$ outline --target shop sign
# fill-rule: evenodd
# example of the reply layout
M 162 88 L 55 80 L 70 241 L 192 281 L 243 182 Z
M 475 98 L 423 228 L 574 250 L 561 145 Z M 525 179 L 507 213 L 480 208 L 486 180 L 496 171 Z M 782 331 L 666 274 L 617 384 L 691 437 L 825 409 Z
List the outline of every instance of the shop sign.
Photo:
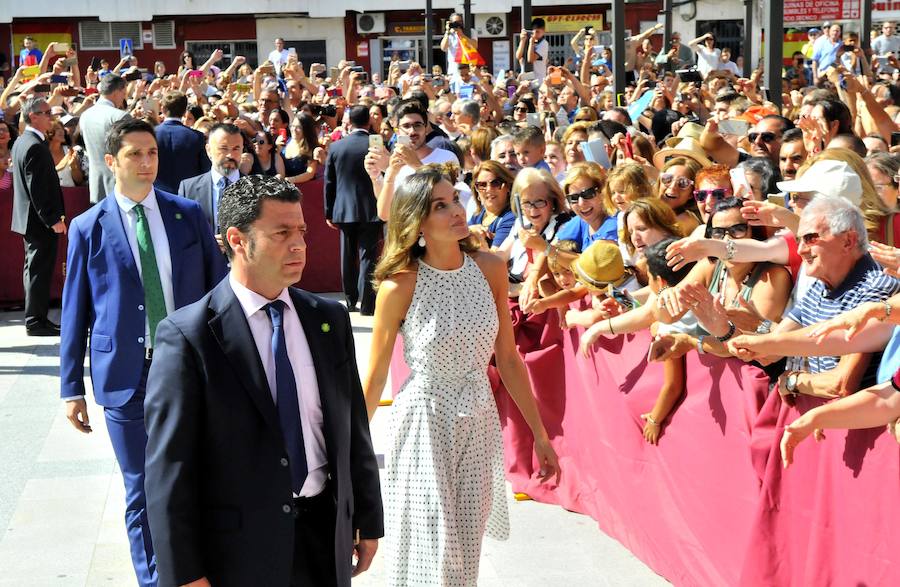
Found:
M 573 15 L 554 15 L 540 16 L 545 20 L 547 33 L 577 32 L 585 27 L 590 26 L 597 31 L 603 30 L 603 14 L 575 14 Z
M 387 28 L 387 34 L 392 35 L 398 35 L 402 36 L 407 35 L 412 36 L 425 35 L 425 26 L 424 22 L 408 22 L 406 23 L 396 23 L 390 24 Z
M 784 0 L 784 23 L 821 23 L 826 21 L 860 19 L 861 0 Z

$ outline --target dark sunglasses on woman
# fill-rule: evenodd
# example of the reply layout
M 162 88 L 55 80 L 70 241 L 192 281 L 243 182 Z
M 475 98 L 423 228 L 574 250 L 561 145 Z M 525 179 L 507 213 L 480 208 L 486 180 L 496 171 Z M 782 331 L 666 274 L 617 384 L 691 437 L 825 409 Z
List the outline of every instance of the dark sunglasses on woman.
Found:
M 732 194 L 732 190 L 729 188 L 716 188 L 718 189 L 706 190 L 696 190 L 694 193 L 695 200 L 700 203 L 705 202 L 707 198 L 711 196 L 716 200 L 719 201 L 724 199 Z
M 586 200 L 590 200 L 596 197 L 599 188 L 595 186 L 579 192 L 571 193 L 566 195 L 567 200 L 571 203 L 577 203 L 581 199 Z
M 726 234 L 732 238 L 745 238 L 749 231 L 749 223 L 740 223 L 725 227 L 715 227 L 711 229 L 710 234 L 711 238 L 719 240 L 723 240 Z
M 480 191 L 487 189 L 489 186 L 493 188 L 498 189 L 507 183 L 500 178 L 496 178 L 489 181 L 476 181 L 474 185 L 477 190 Z

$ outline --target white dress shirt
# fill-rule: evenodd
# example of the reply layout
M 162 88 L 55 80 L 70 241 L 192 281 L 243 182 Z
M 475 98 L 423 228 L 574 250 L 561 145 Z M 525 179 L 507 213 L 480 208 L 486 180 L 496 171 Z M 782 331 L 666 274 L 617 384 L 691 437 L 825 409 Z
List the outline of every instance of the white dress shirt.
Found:
M 308 342 L 289 293 L 285 287 L 277 298 L 285 303 L 283 326 L 288 354 L 295 376 L 308 472 L 307 477 L 301 490 L 295 497 L 311 497 L 319 494 L 324 489 L 327 475 L 327 454 L 325 448 L 323 425 L 323 415 L 314 364 Z M 275 360 L 271 345 L 273 330 L 272 323 L 264 306 L 272 301 L 240 284 L 231 274 L 229 282 L 245 314 L 268 381 L 273 403 L 277 403 Z
M 27 125 L 25 130 L 30 131 L 37 135 L 42 141 L 46 141 L 46 137 L 45 137 L 44 133 L 29 125 Z
M 171 313 L 175 310 L 172 280 L 172 265 L 168 237 L 158 204 L 154 189 L 151 187 L 149 194 L 142 202 L 136 202 L 117 192 L 114 195 L 119 208 L 126 235 L 138 272 L 142 279 L 142 269 L 136 233 L 137 212 L 133 209 L 138 203 L 142 204 L 148 222 L 155 255 L 167 313 Z M 145 316 L 145 335 L 144 339 L 146 349 L 151 346 L 149 319 Z M 144 311 L 143 304 L 137 309 Z

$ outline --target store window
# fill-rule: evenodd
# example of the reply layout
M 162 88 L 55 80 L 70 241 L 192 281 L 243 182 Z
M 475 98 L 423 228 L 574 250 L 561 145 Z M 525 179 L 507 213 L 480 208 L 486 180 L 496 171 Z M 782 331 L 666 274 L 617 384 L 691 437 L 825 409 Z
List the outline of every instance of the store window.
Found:
M 216 65 L 223 69 L 228 67 L 236 56 L 244 56 L 251 67 L 256 68 L 258 64 L 257 59 L 257 42 L 254 40 L 240 40 L 236 41 L 186 41 L 186 50 L 193 54 L 197 66 L 206 62 L 215 49 L 222 49 L 224 54 L 223 59 Z
M 416 61 L 424 66 L 426 45 L 424 37 L 381 37 L 380 41 L 381 47 L 381 74 L 385 75 L 392 61 Z M 432 45 L 433 63 L 441 66 L 442 70 L 446 68 L 446 54 L 440 50 L 440 37 L 435 36 Z
M 299 59 L 307 69 L 309 64 L 316 63 L 327 64 L 326 40 L 307 40 L 301 41 L 285 40 L 285 47 L 289 48 L 293 47 L 296 51 Z

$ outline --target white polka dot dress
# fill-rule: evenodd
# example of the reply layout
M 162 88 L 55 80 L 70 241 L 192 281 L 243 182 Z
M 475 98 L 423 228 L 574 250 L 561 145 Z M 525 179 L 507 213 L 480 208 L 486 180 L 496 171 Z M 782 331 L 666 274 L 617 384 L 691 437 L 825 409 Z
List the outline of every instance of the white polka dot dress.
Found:
M 505 540 L 509 533 L 502 440 L 497 410 L 486 373 L 499 326 L 496 305 L 489 284 L 475 261 L 466 255 L 461 269 L 440 271 L 420 261 L 413 298 L 401 331 L 411 375 L 398 394 L 392 410 L 393 443 L 386 466 L 386 560 L 389 586 L 476 586 L 483 535 Z

